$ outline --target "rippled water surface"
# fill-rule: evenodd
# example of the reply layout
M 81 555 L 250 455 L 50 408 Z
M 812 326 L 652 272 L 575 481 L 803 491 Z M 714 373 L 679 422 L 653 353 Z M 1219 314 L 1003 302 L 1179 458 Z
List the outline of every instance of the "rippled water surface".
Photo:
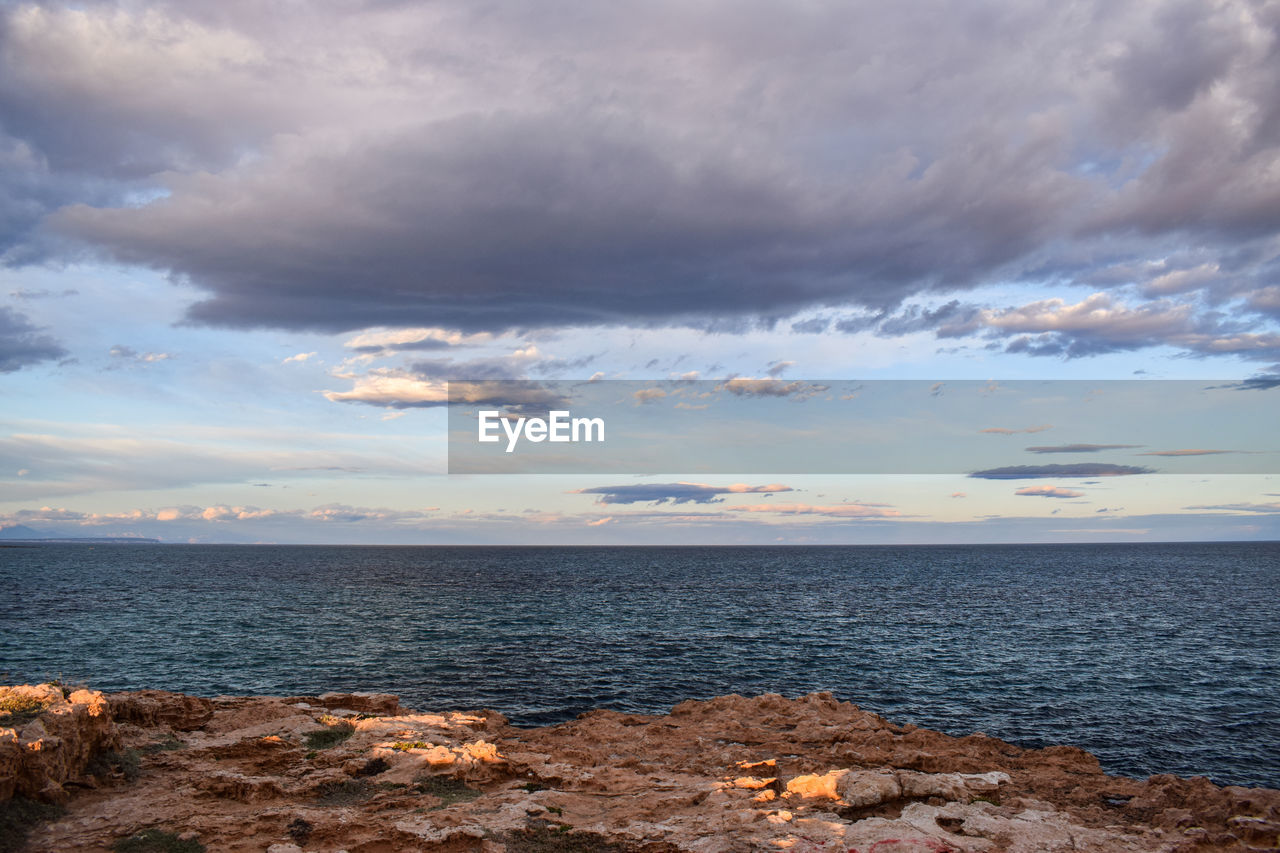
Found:
M 757 548 L 535 548 L 50 545 L 0 548 L 0 673 L 10 682 L 60 677 L 106 690 L 157 687 L 199 694 L 284 694 L 330 690 L 385 690 L 420 708 L 497 708 L 523 724 L 559 721 L 596 706 L 660 713 L 682 699 L 731 693 L 829 691 L 891 718 L 959 734 L 983 731 L 1023 745 L 1076 744 L 1096 753 L 1111 772 L 1203 774 L 1223 783 L 1280 785 L 1280 544 Z

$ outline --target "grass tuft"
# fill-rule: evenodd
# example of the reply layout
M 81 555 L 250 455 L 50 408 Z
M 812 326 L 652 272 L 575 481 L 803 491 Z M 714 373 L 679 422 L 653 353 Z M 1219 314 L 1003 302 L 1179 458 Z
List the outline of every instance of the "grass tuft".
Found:
M 106 776 L 119 772 L 127 782 L 133 782 L 139 778 L 141 771 L 141 753 L 138 749 L 129 748 L 120 752 L 112 751 L 103 752 L 94 756 L 86 766 L 86 772 L 94 776 Z
M 152 755 L 161 752 L 173 751 L 185 748 L 186 744 L 172 735 L 170 735 L 164 740 L 147 744 L 141 747 L 139 751 L 144 755 Z
M 436 808 L 444 808 L 460 802 L 467 802 L 473 800 L 482 795 L 482 791 L 472 788 L 456 778 L 445 776 L 422 774 L 414 779 L 414 790 L 419 793 L 434 796 L 440 799 L 442 803 Z
M 326 806 L 338 806 L 353 805 L 367 800 L 374 792 L 373 786 L 366 781 L 353 779 L 348 779 L 327 784 L 321 788 L 316 799 L 316 804 Z
M 305 737 L 306 746 L 313 750 L 327 749 L 342 743 L 352 736 L 355 730 L 349 722 L 343 721 L 338 721 L 332 724 L 325 723 L 327 728 L 309 733 Z

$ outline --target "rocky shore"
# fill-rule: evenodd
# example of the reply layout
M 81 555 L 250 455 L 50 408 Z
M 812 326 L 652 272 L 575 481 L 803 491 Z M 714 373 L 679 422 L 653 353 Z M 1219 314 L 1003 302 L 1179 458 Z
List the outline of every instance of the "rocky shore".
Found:
M 0 851 L 264 851 L 284 853 L 431 851 L 661 853 L 669 851 L 768 851 L 866 853 L 974 851 L 1192 851 L 1280 849 L 1280 791 L 1216 786 L 1207 780 L 1158 776 L 1137 780 L 1106 775 L 1092 755 L 1067 745 L 1028 751 L 979 733 L 959 738 L 889 721 L 821 693 L 790 700 L 774 695 L 684 702 L 662 717 L 595 710 L 563 725 L 518 729 L 494 711 L 410 712 L 392 695 L 326 694 L 318 696 L 197 698 L 158 690 L 111 694 L 43 685 L 0 688 Z

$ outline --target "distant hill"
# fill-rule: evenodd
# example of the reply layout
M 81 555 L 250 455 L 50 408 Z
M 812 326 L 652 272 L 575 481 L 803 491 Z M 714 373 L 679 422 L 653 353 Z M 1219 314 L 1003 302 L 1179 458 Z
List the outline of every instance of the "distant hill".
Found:
M 17 524 L 16 525 L 0 526 L 0 542 L 78 543 L 122 543 L 155 544 L 161 541 L 157 539 L 140 537 L 76 537 L 60 536 L 56 533 L 34 529 L 25 525 Z
M 37 530 L 20 524 L 0 526 L 0 540 L 7 539 L 36 539 L 53 538 L 57 535 L 46 531 Z

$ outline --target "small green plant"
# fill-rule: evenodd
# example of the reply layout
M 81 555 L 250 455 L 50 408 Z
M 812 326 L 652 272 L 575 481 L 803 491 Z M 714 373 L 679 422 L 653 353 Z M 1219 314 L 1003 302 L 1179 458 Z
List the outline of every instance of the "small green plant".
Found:
M 520 786 L 524 791 L 531 793 L 546 789 L 547 787 L 536 781 L 529 781 Z
M 0 688 L 0 726 L 9 727 L 23 724 L 32 720 L 45 711 L 51 703 L 15 691 L 9 688 Z
M 391 748 L 398 751 L 406 751 L 414 749 L 430 749 L 433 745 L 423 741 L 405 741 L 401 742 L 396 742 L 392 744 Z
M 309 760 L 313 759 L 317 757 L 319 753 L 315 750 L 309 750 L 305 755 L 305 759 Z
M 327 749 L 343 742 L 352 736 L 355 730 L 349 722 L 343 721 L 338 721 L 332 724 L 326 723 L 326 728 L 309 733 L 305 737 L 305 742 L 308 747 L 315 750 Z
M 554 806 L 547 806 L 546 809 L 549 812 L 558 816 L 563 816 L 563 808 Z
M 482 792 L 467 785 L 463 782 L 452 777 L 423 774 L 414 779 L 414 789 L 419 793 L 434 796 L 442 800 L 438 808 L 443 808 L 461 802 L 466 802 L 481 796 Z
M 65 813 L 65 809 L 60 806 L 43 803 L 18 796 L 0 803 L 0 853 L 16 853 L 24 848 L 27 835 L 32 828 L 41 823 L 56 819 Z
M 111 847 L 117 853 L 205 853 L 205 846 L 194 839 L 183 840 L 175 833 L 157 829 L 148 829 L 130 837 L 117 840 Z

